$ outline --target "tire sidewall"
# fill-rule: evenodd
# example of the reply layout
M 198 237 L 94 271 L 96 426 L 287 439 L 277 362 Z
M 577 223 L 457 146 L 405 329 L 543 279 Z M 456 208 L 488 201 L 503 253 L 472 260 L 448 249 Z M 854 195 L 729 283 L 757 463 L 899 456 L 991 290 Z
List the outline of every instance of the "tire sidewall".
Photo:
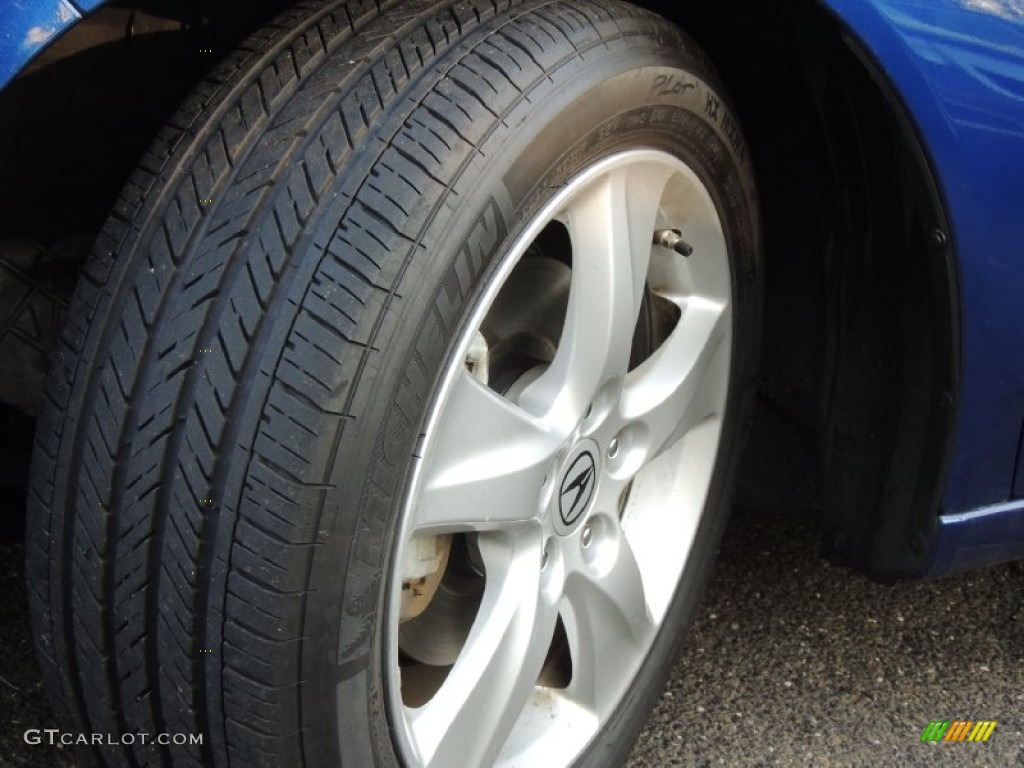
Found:
M 388 598 L 398 527 L 425 418 L 464 323 L 518 235 L 548 200 L 584 169 L 619 151 L 644 148 L 668 151 L 691 167 L 709 190 L 720 216 L 727 243 L 733 283 L 733 365 L 719 451 L 705 507 L 677 592 L 646 662 L 612 718 L 578 762 L 582 765 L 621 764 L 660 690 L 706 583 L 726 519 L 734 470 L 754 372 L 759 294 L 758 264 L 759 228 L 750 161 L 727 100 L 693 44 L 661 23 L 658 34 L 622 41 L 583 60 L 570 57 L 502 116 L 446 194 L 444 213 L 434 218 L 420 257 L 413 260 L 403 280 L 374 375 L 364 378 L 365 408 L 337 449 L 324 505 L 324 540 L 313 559 L 304 624 L 303 716 L 309 764 L 398 765 L 389 717 L 385 676 Z

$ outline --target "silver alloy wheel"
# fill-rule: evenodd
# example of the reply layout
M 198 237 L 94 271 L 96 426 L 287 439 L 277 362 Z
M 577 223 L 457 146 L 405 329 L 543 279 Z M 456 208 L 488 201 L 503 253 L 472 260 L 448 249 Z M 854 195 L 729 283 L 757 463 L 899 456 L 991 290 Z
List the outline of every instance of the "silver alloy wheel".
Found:
M 732 350 L 731 272 L 722 227 L 709 191 L 691 168 L 665 152 L 635 149 L 609 157 L 580 173 L 532 220 L 499 265 L 465 327 L 435 396 L 399 526 L 390 580 L 385 675 L 392 724 L 402 759 L 410 766 L 563 766 L 577 758 L 616 709 L 648 654 L 678 586 L 704 506 L 717 455 L 728 389 Z M 480 373 L 481 327 L 520 260 L 551 222 L 564 224 L 571 242 L 572 270 L 564 328 L 550 364 L 530 370 L 502 394 L 488 387 Z M 463 533 L 483 587 L 448 667 L 440 667 L 432 694 L 419 700 L 409 695 L 399 629 L 404 613 L 402 594 L 423 551 L 422 541 L 445 542 Z M 648 358 L 631 369 L 634 332 L 646 295 L 673 305 L 674 328 Z M 571 678 L 556 686 L 541 677 L 560 635 L 568 649 Z M 677 229 L 695 252 L 689 259 L 655 241 L 655 233 Z

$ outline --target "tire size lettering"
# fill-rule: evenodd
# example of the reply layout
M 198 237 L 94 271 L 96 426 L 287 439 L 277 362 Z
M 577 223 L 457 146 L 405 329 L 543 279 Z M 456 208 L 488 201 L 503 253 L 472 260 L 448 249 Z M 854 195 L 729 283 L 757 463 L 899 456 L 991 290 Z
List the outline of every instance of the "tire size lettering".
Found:
M 745 158 L 745 142 L 739 127 L 727 109 L 722 109 L 722 103 L 715 95 L 709 92 L 706 100 L 705 114 L 710 121 L 718 125 L 733 151 L 741 158 L 741 163 Z
M 715 95 L 709 92 L 707 98 L 705 113 L 709 120 L 717 123 L 720 118 L 721 103 Z

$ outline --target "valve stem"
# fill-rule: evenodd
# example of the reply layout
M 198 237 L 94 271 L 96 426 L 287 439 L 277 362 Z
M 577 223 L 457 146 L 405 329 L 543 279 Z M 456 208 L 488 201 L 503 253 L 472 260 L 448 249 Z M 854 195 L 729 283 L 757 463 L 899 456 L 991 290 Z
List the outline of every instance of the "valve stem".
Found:
M 656 231 L 654 235 L 654 243 L 674 251 L 687 258 L 693 254 L 694 250 L 690 245 L 683 240 L 681 231 L 676 229 L 665 229 Z

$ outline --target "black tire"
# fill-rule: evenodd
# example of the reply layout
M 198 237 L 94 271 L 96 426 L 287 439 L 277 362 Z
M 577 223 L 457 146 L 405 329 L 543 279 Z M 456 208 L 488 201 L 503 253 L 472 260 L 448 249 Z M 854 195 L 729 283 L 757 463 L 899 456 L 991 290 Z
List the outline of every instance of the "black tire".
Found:
M 679 636 L 702 590 L 721 532 L 756 344 L 758 222 L 750 164 L 726 99 L 695 44 L 661 19 L 613 0 L 522 2 L 409 0 L 299 5 L 230 56 L 179 111 L 128 182 L 82 274 L 53 365 L 37 436 L 29 507 L 28 574 L 34 626 L 48 692 L 64 730 L 90 734 L 200 734 L 202 744 L 108 743 L 78 748 L 81 765 L 396 765 L 381 678 L 383 606 L 395 524 L 425 410 L 457 327 L 508 239 L 569 176 L 601 156 L 636 145 L 664 148 L 683 158 L 712 189 L 729 245 L 735 302 L 734 371 L 721 451 L 697 543 L 666 625 L 627 700 L 581 763 L 611 765 L 624 758 L 666 676 Z

